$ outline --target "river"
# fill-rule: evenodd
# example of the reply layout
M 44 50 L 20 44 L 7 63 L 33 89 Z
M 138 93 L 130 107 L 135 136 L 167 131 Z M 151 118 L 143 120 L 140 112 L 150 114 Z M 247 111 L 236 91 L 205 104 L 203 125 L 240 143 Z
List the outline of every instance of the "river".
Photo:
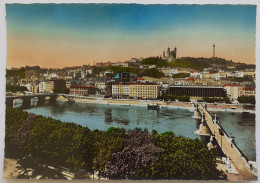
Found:
M 92 130 L 96 129 L 103 130 L 107 130 L 110 126 L 124 128 L 127 130 L 137 128 L 148 129 L 148 131 L 157 130 L 158 133 L 162 133 L 168 131 L 173 131 L 176 136 L 184 136 L 193 139 L 198 138 L 204 142 L 209 139 L 206 137 L 202 137 L 194 133 L 198 128 L 199 124 L 199 120 L 193 118 L 193 112 L 186 109 L 181 109 L 165 108 L 158 111 L 154 110 L 148 110 L 147 107 L 139 106 L 131 106 L 111 105 L 87 103 L 70 103 L 59 101 L 53 103 L 45 102 L 41 104 L 37 104 L 37 101 L 32 101 L 31 106 L 22 106 L 20 101 L 16 101 L 14 105 L 15 108 L 20 108 L 31 113 L 51 117 L 66 122 L 72 122 L 84 126 L 86 126 Z M 217 112 L 221 124 L 227 133 L 235 137 L 235 141 L 237 145 L 247 157 L 249 160 L 256 161 L 255 135 L 255 114 L 249 114 L 244 117 L 241 113 L 221 112 Z

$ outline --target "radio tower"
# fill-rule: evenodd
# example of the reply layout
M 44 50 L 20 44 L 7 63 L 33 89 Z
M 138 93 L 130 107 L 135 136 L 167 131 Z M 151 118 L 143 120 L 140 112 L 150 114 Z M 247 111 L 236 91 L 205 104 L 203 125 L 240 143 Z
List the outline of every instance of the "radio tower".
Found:
M 213 58 L 215 58 L 215 42 L 213 45 Z

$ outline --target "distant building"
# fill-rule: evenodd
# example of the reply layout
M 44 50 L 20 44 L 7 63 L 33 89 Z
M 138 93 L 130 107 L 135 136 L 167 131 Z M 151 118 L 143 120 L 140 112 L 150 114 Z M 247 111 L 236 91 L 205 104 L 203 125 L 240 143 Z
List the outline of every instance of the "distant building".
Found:
M 94 95 L 95 93 L 95 88 L 92 86 L 71 86 L 70 89 L 70 94 L 75 95 Z
M 185 96 L 184 95 L 196 98 L 211 97 L 226 97 L 226 93 L 223 87 L 218 87 L 200 86 L 170 86 L 168 91 L 167 93 L 171 95 L 181 96 Z
M 40 82 L 39 85 L 39 93 L 45 93 L 46 91 L 46 82 Z
M 239 96 L 243 96 L 241 95 L 248 96 L 255 96 L 255 92 L 256 94 L 255 89 L 254 87 L 243 87 L 242 90 L 240 90 Z
M 238 84 L 239 85 L 231 84 L 226 84 L 223 86 L 226 91 L 227 95 L 227 98 L 228 96 L 231 100 L 233 99 L 237 99 L 240 95 L 241 97 L 242 86 Z
M 48 93 L 53 93 L 53 92 L 55 88 L 66 88 L 66 84 L 65 80 L 61 79 L 52 79 L 48 81 L 47 80 L 45 87 L 45 91 Z
M 124 98 L 128 97 L 135 98 L 142 98 L 147 99 L 145 98 L 154 99 L 158 98 L 159 94 L 159 85 L 150 83 L 137 83 L 125 84 L 121 83 L 123 84 L 113 84 L 112 87 L 112 97 L 115 98 Z
M 162 58 L 166 60 L 171 61 L 176 60 L 177 56 L 177 49 L 175 46 L 174 50 L 170 50 L 169 46 L 167 49 L 167 52 L 163 51 L 163 57 Z
M 137 83 L 135 84 L 129 84 L 129 97 L 138 98 L 144 98 L 155 99 L 159 97 L 160 86 L 156 84 L 149 83 L 145 83 L 141 84 L 142 83 Z

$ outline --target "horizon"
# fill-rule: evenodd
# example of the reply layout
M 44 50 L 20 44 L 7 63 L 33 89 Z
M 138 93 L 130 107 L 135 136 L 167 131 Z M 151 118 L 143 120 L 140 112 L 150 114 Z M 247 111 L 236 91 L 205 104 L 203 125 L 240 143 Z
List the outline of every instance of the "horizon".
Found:
M 211 58 L 213 54 L 213 42 L 216 46 L 216 57 L 224 58 L 236 62 L 251 64 L 255 64 L 256 12 L 256 5 L 152 5 L 130 4 L 6 4 L 6 11 L 7 41 L 7 63 L 6 68 L 16 67 L 21 67 L 27 65 L 37 65 L 48 68 L 57 68 L 72 67 L 76 65 L 92 65 L 99 62 L 116 62 L 120 61 L 124 62 L 133 58 L 160 56 L 167 47 L 173 48 L 177 46 L 177 57 L 200 57 Z

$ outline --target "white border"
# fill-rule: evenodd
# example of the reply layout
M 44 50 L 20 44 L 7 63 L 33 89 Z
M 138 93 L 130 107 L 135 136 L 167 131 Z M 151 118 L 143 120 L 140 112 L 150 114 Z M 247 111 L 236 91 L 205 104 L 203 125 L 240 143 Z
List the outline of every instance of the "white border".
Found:
M 260 25 L 259 27 L 260 19 L 259 13 L 260 11 L 260 0 L 173 0 L 113 0 L 54 0 L 0 0 L 0 182 L 5 182 L 2 178 L 3 172 L 4 142 L 5 126 L 5 80 L 6 56 L 6 32 L 5 13 L 6 15 L 5 8 L 5 4 L 18 3 L 26 4 L 35 3 L 96 3 L 122 3 L 126 4 L 130 3 L 143 4 L 240 4 L 257 5 L 256 30 L 256 64 L 257 68 L 256 73 L 256 92 L 257 90 L 256 100 L 257 104 L 256 109 L 256 137 L 257 141 L 256 142 L 257 152 L 257 159 L 258 171 L 260 167 L 259 155 L 260 143 L 259 141 L 260 137 L 260 126 L 259 124 L 260 116 L 258 113 L 260 106 L 259 102 L 260 100 L 260 96 L 259 92 L 260 86 L 260 73 L 258 73 L 260 70 L 259 62 L 260 56 L 260 48 L 259 44 L 260 36 Z M 259 180 L 253 182 L 260 182 Z M 14 182 L 20 182 L 19 180 Z M 58 180 L 54 182 L 59 182 Z M 214 180 L 210 182 L 215 182 Z

